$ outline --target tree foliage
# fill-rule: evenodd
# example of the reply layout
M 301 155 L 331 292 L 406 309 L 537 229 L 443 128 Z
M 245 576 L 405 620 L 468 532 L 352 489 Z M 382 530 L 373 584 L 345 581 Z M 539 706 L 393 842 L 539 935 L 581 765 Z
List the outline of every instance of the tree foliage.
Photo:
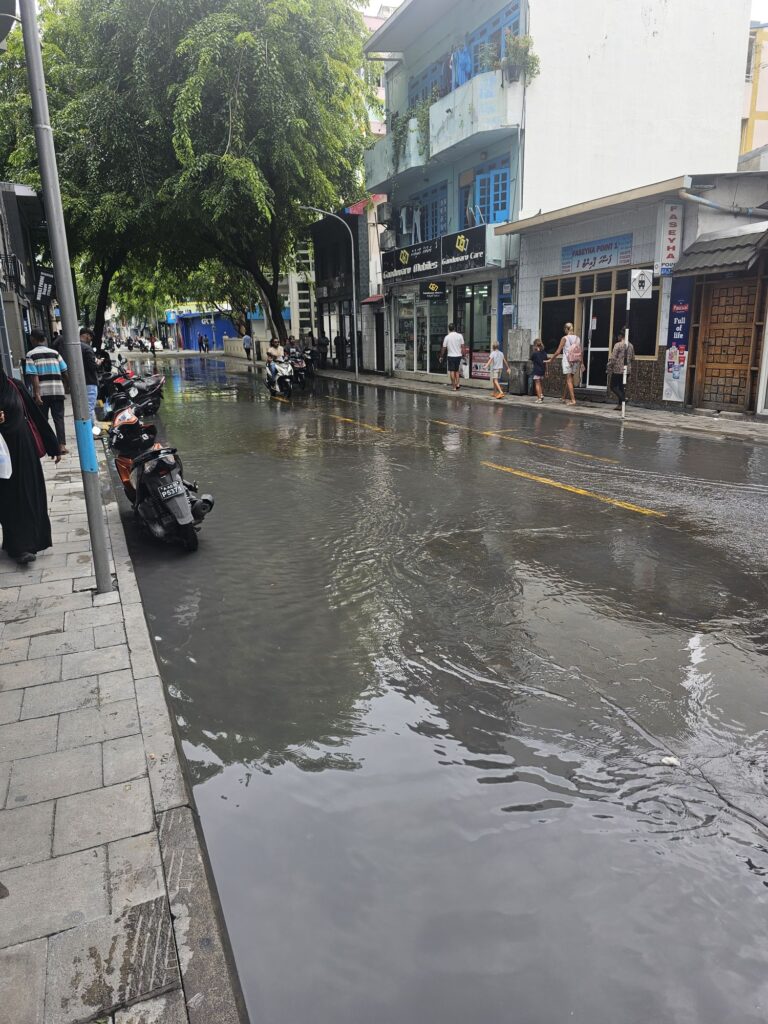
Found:
M 361 73 L 364 27 L 351 0 L 102 0 L 61 0 L 42 9 L 44 58 L 72 256 L 98 280 L 97 316 L 103 316 L 111 282 L 123 266 L 134 281 L 159 272 L 180 278 L 217 265 L 241 293 L 243 280 L 251 281 L 279 328 L 283 329 L 278 283 L 312 217 L 300 204 L 332 208 L 359 194 L 371 88 Z M 38 177 L 20 32 L 13 32 L 0 63 L 0 176 L 37 185 Z

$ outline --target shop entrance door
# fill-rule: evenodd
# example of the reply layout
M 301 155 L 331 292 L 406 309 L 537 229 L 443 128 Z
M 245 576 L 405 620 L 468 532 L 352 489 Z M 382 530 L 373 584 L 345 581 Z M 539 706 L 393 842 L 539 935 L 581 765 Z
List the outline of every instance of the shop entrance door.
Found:
M 378 309 L 375 315 L 375 369 L 379 372 L 384 372 L 385 368 L 385 327 L 384 312 Z
M 428 368 L 427 356 L 428 344 L 428 311 L 426 305 L 422 303 L 416 306 L 416 361 L 415 370 L 421 372 L 427 372 Z
M 612 303 L 610 297 L 591 297 L 583 300 L 582 343 L 584 354 L 583 372 L 581 384 L 586 387 L 605 390 L 607 381 L 607 366 L 610 349 Z
M 747 411 L 750 399 L 750 365 L 756 312 L 757 280 L 732 280 L 707 285 L 703 297 L 703 319 L 696 358 L 695 405 L 703 408 Z

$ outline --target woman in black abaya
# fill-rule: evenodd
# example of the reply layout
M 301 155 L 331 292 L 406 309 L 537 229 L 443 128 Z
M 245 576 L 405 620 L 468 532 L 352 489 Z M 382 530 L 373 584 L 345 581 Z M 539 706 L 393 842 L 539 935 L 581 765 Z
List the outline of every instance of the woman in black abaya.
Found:
M 47 454 L 59 461 L 59 445 L 53 432 L 24 387 L 11 381 L 0 366 L 0 431 L 9 449 L 12 472 L 9 480 L 0 479 L 0 523 L 3 535 L 2 547 L 10 557 L 24 565 L 34 560 L 37 553 L 52 546 L 51 528 L 47 510 L 47 499 L 44 476 L 29 421 L 35 424 Z

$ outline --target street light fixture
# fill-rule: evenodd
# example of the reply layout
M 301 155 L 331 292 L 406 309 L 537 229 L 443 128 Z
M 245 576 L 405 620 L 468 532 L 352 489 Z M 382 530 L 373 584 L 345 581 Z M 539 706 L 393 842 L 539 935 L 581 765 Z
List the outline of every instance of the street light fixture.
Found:
M 347 222 L 337 214 L 310 205 L 299 204 L 301 209 L 308 210 L 334 219 L 342 223 L 348 232 L 350 237 L 352 263 L 351 267 L 352 285 L 352 311 L 353 323 L 352 327 L 355 381 L 359 380 L 357 327 L 358 319 L 356 284 L 355 244 L 352 230 Z

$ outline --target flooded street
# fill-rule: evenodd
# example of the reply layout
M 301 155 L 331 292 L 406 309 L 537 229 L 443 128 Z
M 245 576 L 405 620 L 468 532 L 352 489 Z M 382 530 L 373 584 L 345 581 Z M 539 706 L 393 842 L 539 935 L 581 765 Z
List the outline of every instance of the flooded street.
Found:
M 178 359 L 159 363 L 168 376 L 160 433 L 181 451 L 187 475 L 217 499 L 195 556 L 150 542 L 129 525 L 129 541 L 166 686 L 171 695 L 251 1020 L 260 1024 L 402 1024 L 488 1022 L 608 1024 L 748 1024 L 768 1017 L 768 610 L 768 447 L 649 431 L 584 418 L 486 405 L 325 381 L 288 403 L 270 400 L 261 382 L 216 360 Z

